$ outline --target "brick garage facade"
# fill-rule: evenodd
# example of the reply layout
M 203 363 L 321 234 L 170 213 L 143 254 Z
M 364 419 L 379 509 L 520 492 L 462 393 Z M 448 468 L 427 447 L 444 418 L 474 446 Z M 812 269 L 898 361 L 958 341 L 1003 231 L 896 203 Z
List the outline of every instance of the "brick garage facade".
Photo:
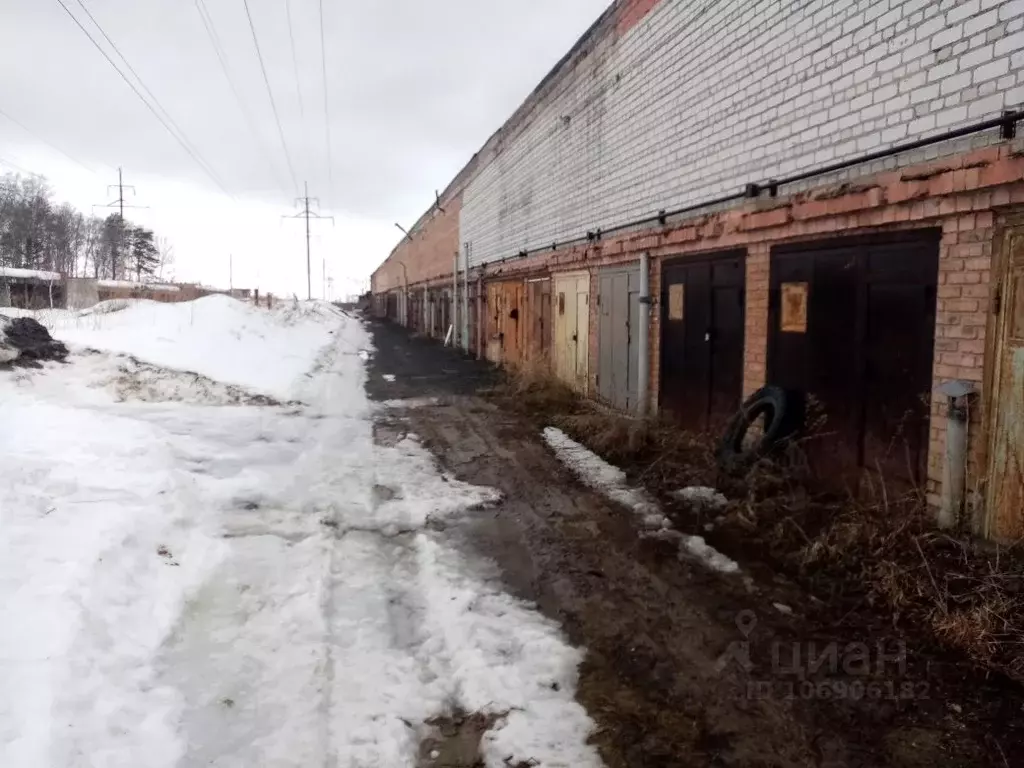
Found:
M 749 394 L 767 381 L 773 247 L 920 229 L 940 230 L 932 385 L 965 378 L 983 390 L 994 363 L 985 350 L 991 337 L 993 240 L 1003 217 L 1024 204 L 1024 143 L 1003 140 L 996 128 L 859 163 L 863 156 L 961 128 L 1024 106 L 1024 0 L 869 0 L 853 3 L 725 0 L 707 7 L 679 0 L 620 0 L 612 5 L 453 182 L 443 199 L 462 201 L 454 220 L 428 213 L 373 278 L 376 293 L 399 290 L 398 258 L 408 263 L 410 285 L 420 280 L 450 281 L 452 258 L 463 242 L 471 244 L 472 280 L 492 281 L 589 269 L 593 297 L 599 268 L 633 263 L 649 253 L 651 296 L 660 297 L 662 263 L 665 258 L 746 249 L 743 391 Z M 986 474 L 986 395 L 971 411 L 969 491 L 980 497 Z M 942 401 L 932 396 L 926 490 L 934 503 L 940 488 L 945 437 Z M 650 327 L 649 400 L 656 408 L 660 377 L 660 311 L 656 306 Z M 779 196 L 714 202 L 745 187 L 799 174 L 804 180 L 780 186 Z M 595 392 L 599 350 L 597 306 L 590 302 L 590 390 Z M 842 170 L 815 176 L 819 169 L 841 160 L 850 164 Z
M 709 256 L 741 247 L 747 249 L 744 364 L 744 393 L 750 393 L 767 382 L 768 319 L 770 256 L 772 246 L 844 236 L 900 232 L 910 229 L 941 228 L 932 388 L 952 379 L 969 379 L 982 391 L 986 374 L 985 346 L 990 320 L 994 228 L 1005 213 L 1024 209 L 1024 143 L 1006 143 L 898 170 L 859 178 L 855 184 L 825 185 L 789 196 L 751 202 L 733 209 L 670 222 L 663 228 L 639 231 L 589 245 L 566 248 L 490 265 L 482 271 L 484 279 L 509 279 L 520 275 L 590 269 L 592 295 L 597 291 L 597 269 L 636 262 L 642 252 L 651 256 L 651 294 L 655 302 L 649 334 L 651 360 L 648 381 L 650 401 L 656 408 L 659 388 L 660 330 L 658 309 L 661 261 L 668 257 L 697 254 Z M 944 402 L 938 397 L 932 399 L 927 484 L 930 502 L 937 503 L 941 485 L 944 448 Z M 980 494 L 985 474 L 986 402 L 982 397 L 971 411 L 968 491 Z M 590 356 L 596 361 L 598 325 L 595 301 L 590 304 Z M 592 363 L 590 388 L 596 390 Z
M 478 170 L 465 188 L 460 240 L 472 242 L 476 265 L 656 213 L 702 202 L 772 178 L 781 178 L 996 116 L 1024 104 L 1024 0 L 864 0 L 860 2 L 752 0 L 723 0 L 712 4 L 667 0 L 654 3 L 616 2 L 546 80 L 479 152 Z
M 449 280 L 453 270 L 453 257 L 459 250 L 459 217 L 461 210 L 461 195 L 455 195 L 441 202 L 442 210 L 435 208 L 427 212 L 410 231 L 410 237 L 402 240 L 395 248 L 384 264 L 374 272 L 371 280 L 372 292 L 376 294 L 404 288 L 407 279 L 409 287 L 442 282 L 441 277 Z

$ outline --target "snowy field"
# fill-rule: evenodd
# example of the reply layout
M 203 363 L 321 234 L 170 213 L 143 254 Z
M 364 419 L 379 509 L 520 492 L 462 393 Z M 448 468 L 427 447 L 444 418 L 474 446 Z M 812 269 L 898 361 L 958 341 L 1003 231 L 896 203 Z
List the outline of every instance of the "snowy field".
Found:
M 573 698 L 581 651 L 567 645 L 557 626 L 504 592 L 487 567 L 447 543 L 443 521 L 497 501 L 497 492 L 446 478 L 414 436 L 383 446 L 373 440 L 374 409 L 363 390 L 370 338 L 359 322 L 322 303 L 285 303 L 269 312 L 219 296 L 186 303 L 110 302 L 86 312 L 46 311 L 35 315 L 73 350 L 67 364 L 0 371 L 0 766 L 16 768 L 308 768 L 429 765 L 421 750 L 434 718 L 466 712 L 488 716 L 479 752 L 487 767 L 526 764 L 586 768 L 600 763 L 588 740 L 594 724 Z

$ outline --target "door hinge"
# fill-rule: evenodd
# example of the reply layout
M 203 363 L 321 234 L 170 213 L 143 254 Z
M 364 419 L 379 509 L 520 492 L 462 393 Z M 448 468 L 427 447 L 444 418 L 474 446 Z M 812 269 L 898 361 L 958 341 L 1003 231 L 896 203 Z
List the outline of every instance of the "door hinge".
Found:
M 601 305 L 601 296 L 599 293 L 596 298 L 597 298 L 597 306 L 600 307 Z
M 997 283 L 994 293 L 993 300 L 993 314 L 998 316 L 1001 312 L 1002 294 L 1002 288 L 1001 283 Z

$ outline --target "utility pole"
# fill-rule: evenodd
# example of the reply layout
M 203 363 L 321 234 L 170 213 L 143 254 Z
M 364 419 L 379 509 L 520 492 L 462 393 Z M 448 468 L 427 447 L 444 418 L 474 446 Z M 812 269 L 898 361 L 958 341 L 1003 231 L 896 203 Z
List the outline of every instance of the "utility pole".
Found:
M 125 223 L 124 212 L 125 208 L 148 208 L 148 206 L 142 206 L 126 204 L 124 192 L 128 188 L 133 196 L 137 193 L 133 185 L 125 185 L 123 182 L 123 172 L 120 166 L 118 168 L 118 183 L 115 185 L 108 185 L 107 190 L 109 196 L 111 189 L 117 189 L 118 195 L 116 199 L 109 203 L 105 204 L 94 204 L 91 209 L 102 208 L 117 208 L 119 212 L 121 226 L 124 227 Z M 116 263 L 112 265 L 112 274 L 116 279 Z
M 233 254 L 229 254 L 229 292 L 233 292 Z
M 308 182 L 304 182 L 304 197 L 296 199 L 296 205 L 303 207 L 300 212 L 292 216 L 285 216 L 281 218 L 305 219 L 306 235 L 307 279 L 307 299 L 312 300 L 311 277 L 311 241 L 310 220 L 330 220 L 333 226 L 334 216 L 323 216 L 310 208 L 311 199 L 318 208 L 320 199 L 308 197 Z M 326 273 L 324 264 L 324 275 Z
M 148 208 L 148 206 L 142 206 L 126 204 L 124 193 L 126 189 L 130 190 L 132 195 L 136 196 L 136 190 L 134 186 L 123 184 L 123 171 L 121 167 L 118 168 L 118 184 L 106 186 L 108 196 L 113 188 L 118 191 L 118 197 L 111 202 L 106 204 L 97 204 L 92 206 L 94 209 L 99 207 L 110 208 L 118 208 L 121 219 L 124 220 L 124 212 L 125 208 Z

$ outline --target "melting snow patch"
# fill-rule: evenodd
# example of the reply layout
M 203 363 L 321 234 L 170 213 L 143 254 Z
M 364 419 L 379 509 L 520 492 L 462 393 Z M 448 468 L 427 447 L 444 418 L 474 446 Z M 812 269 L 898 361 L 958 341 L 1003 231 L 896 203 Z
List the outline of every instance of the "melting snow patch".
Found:
M 426 407 L 438 405 L 440 401 L 437 397 L 416 397 L 412 398 L 386 400 L 379 404 L 382 409 L 408 409 Z
M 629 487 L 626 483 L 625 473 L 620 469 L 609 464 L 584 446 L 571 439 L 562 431 L 552 426 L 544 430 L 544 438 L 559 459 L 567 466 L 587 485 L 614 501 L 630 508 L 641 517 L 645 529 L 655 533 L 646 535 L 665 540 L 679 540 L 681 556 L 685 553 L 698 559 L 709 568 L 725 573 L 734 573 L 740 569 L 737 563 L 708 545 L 702 537 L 687 535 L 671 529 L 671 523 L 661 512 L 656 502 L 643 490 Z M 702 497 L 708 491 L 718 493 L 712 489 L 700 489 Z
M 728 503 L 726 497 L 714 488 L 703 486 L 692 486 L 672 491 L 669 495 L 678 500 L 687 503 L 693 507 L 706 510 L 713 511 L 725 507 Z

